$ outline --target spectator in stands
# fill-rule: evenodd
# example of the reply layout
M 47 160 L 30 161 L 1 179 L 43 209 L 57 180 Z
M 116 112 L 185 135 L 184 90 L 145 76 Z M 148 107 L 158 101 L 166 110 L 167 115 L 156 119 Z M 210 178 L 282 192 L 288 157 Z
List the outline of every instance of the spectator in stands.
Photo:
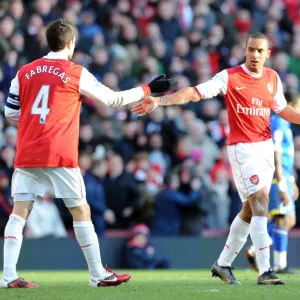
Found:
M 228 175 L 228 171 L 224 168 L 219 168 L 215 171 L 214 180 L 210 188 L 212 192 L 210 197 L 211 209 L 208 219 L 208 224 L 209 228 L 214 229 L 219 229 L 226 230 L 228 229 L 228 225 L 230 205 L 230 200 L 228 192 L 230 183 L 230 178 Z
M 132 158 L 136 151 L 136 139 L 137 127 L 137 123 L 135 120 L 127 119 L 124 124 L 123 127 L 123 138 L 116 142 L 114 148 L 115 152 L 116 152 L 120 155 L 121 155 L 125 162 L 127 162 Z
M 276 70 L 280 78 L 285 81 L 287 76 L 289 72 L 289 59 L 288 55 L 284 52 L 277 52 L 273 59 L 273 66 L 274 70 Z
M 192 187 L 188 194 L 183 194 L 185 193 L 179 191 L 179 178 L 177 174 L 173 173 L 174 174 L 166 175 L 164 182 L 165 185 L 161 192 L 157 196 L 155 200 L 155 204 L 156 208 L 154 219 L 152 225 L 152 234 L 158 236 L 177 236 L 180 234 L 182 227 L 182 213 L 181 211 L 184 206 L 188 206 L 196 203 L 199 199 L 199 189 L 200 187 L 196 181 L 192 181 Z
M 122 128 L 123 126 L 122 121 L 116 118 L 116 112 L 110 107 L 105 106 L 100 103 L 94 103 L 95 112 L 89 117 L 89 122 L 93 128 L 94 138 L 100 142 L 111 146 L 118 140 L 122 137 Z
M 102 32 L 102 28 L 96 23 L 95 22 L 96 16 L 95 12 L 91 9 L 84 9 L 81 13 L 80 23 L 79 25 L 80 37 L 79 41 L 80 49 L 86 52 L 88 52 L 92 43 L 93 39 L 95 35 Z
M 19 0 L 11 0 L 8 7 L 8 12 L 11 17 L 13 18 L 15 23 L 17 27 L 24 27 L 26 26 L 27 18 L 27 12 L 25 11 L 23 1 Z
M 133 173 L 135 180 L 136 180 L 139 193 L 139 201 L 134 214 L 134 220 L 139 223 L 144 223 L 150 225 L 152 221 L 154 214 L 155 207 L 154 206 L 154 197 L 159 189 L 161 184 L 162 183 L 157 180 L 161 178 L 161 174 L 160 174 L 154 178 L 151 178 L 152 172 L 149 161 L 147 152 L 137 152 L 134 156 L 132 160 L 127 164 L 127 170 Z
M 127 60 L 123 59 L 119 59 L 114 61 L 113 68 L 114 73 L 116 74 L 119 79 L 119 86 L 121 90 L 133 88 L 137 83 L 137 79 L 134 77 L 130 76 L 131 62 Z
M 18 55 L 16 51 L 12 50 L 11 50 L 7 52 L 6 56 L 6 60 L 3 64 L 2 67 L 3 77 L 4 78 L 0 79 L 0 87 L 6 98 L 8 95 L 8 91 L 10 84 L 11 80 L 14 78 L 14 74 L 18 73 L 17 72 L 17 65 Z
M 91 51 L 92 57 L 92 61 L 90 65 L 90 72 L 95 76 L 100 79 L 107 73 L 108 73 L 112 71 L 112 59 L 111 55 L 105 47 L 101 46 L 100 46 L 93 48 Z
M 81 125 L 79 133 L 79 151 L 80 153 L 85 152 L 91 154 L 93 154 L 95 151 L 97 145 L 97 141 L 94 137 L 94 131 L 92 127 L 89 123 L 87 123 Z
M 299 79 L 296 74 L 290 73 L 286 75 L 285 82 L 285 87 L 284 85 L 285 91 L 292 91 L 296 93 L 300 92 L 299 83 Z
M 204 217 L 206 214 L 204 203 L 212 197 L 204 179 L 201 175 L 197 174 L 197 170 L 195 166 L 195 161 L 191 160 L 187 160 L 179 169 L 179 182 L 180 182 L 178 191 L 182 193 L 186 197 L 195 197 L 193 202 L 188 205 L 182 207 L 181 211 L 182 215 L 181 235 L 200 235 L 204 226 Z
M 94 160 L 92 162 L 91 169 L 84 174 L 83 178 L 85 183 L 86 189 L 86 197 L 87 201 L 90 206 L 91 210 L 91 215 L 92 221 L 94 225 L 96 234 L 99 236 L 103 235 L 106 228 L 106 223 L 113 225 L 116 221 L 116 217 L 113 211 L 107 208 L 104 189 L 103 185 L 103 181 L 107 173 L 107 164 L 106 160 Z
M 108 159 L 108 173 L 104 181 L 104 187 L 108 209 L 112 210 L 116 217 L 116 222 L 108 226 L 110 228 L 116 228 L 125 229 L 129 227 L 133 221 L 132 218 L 135 209 L 139 202 L 139 195 L 137 185 L 132 173 L 127 172 L 124 167 L 124 163 L 122 157 L 116 154 L 112 154 Z
M 190 135 L 192 139 L 193 147 L 192 145 L 193 150 L 195 149 L 201 152 L 205 163 L 206 170 L 209 170 L 213 165 L 216 159 L 218 158 L 219 154 L 219 149 L 215 142 L 206 134 L 207 129 L 206 125 L 203 121 L 199 120 L 196 121 L 189 125 L 188 132 Z
M 268 17 L 267 13 L 270 6 L 270 0 L 256 0 L 255 3 L 252 13 L 253 27 L 252 27 L 255 32 L 261 32 L 263 29 L 264 25 L 266 22 L 268 18 Z
M 173 2 L 169 0 L 165 1 L 159 1 L 157 12 L 157 17 L 156 15 L 155 21 L 158 25 L 163 38 L 172 44 L 175 40 L 181 33 L 181 30 L 178 18 L 176 15 L 176 8 Z
M 6 169 L 9 173 L 11 175 L 13 174 L 14 168 L 13 169 L 14 164 L 15 152 L 15 148 L 10 146 L 7 146 L 7 145 L 3 147 L 0 152 L 0 162 L 1 168 L 2 168 Z
M 141 223 L 134 226 L 131 231 L 131 237 L 128 241 L 125 246 L 124 257 L 124 267 L 132 269 L 147 269 L 168 268 L 170 262 L 166 258 L 158 260 L 156 256 L 155 249 L 149 242 L 150 232 L 149 228 L 144 224 Z
M 151 49 L 154 57 L 162 63 L 162 66 L 165 72 L 170 69 L 169 68 L 172 60 L 172 54 L 173 49 L 164 41 L 160 39 L 158 39 L 154 41 L 156 42 L 151 43 Z
M 154 164 L 160 166 L 161 171 L 164 176 L 170 167 L 170 158 L 168 154 L 164 151 L 163 138 L 161 134 L 159 133 L 153 133 L 149 138 L 149 163 L 153 165 Z
M 153 114 L 149 115 L 149 120 L 146 122 L 145 127 L 145 132 L 148 136 L 149 135 L 153 133 L 158 133 L 163 131 L 164 119 L 165 115 L 164 110 L 165 109 L 157 107 L 159 108 L 154 111 L 153 110 Z
M 173 167 L 178 166 L 185 162 L 185 161 L 190 159 L 192 154 L 193 146 L 192 140 L 190 136 L 189 136 L 186 135 L 179 138 L 177 144 L 175 148 L 175 152 L 173 156 L 172 157 L 172 165 Z
M 226 141 L 229 134 L 228 114 L 226 109 L 221 109 L 218 116 L 218 119 L 214 121 L 208 122 L 207 127 L 208 125 L 208 131 L 209 135 L 218 146 L 221 147 Z
M 35 12 L 41 16 L 43 20 L 44 24 L 47 24 L 54 20 L 58 18 L 58 15 L 54 12 L 53 7 L 55 2 L 50 1 L 38 0 L 34 0 L 33 3 L 33 12 Z

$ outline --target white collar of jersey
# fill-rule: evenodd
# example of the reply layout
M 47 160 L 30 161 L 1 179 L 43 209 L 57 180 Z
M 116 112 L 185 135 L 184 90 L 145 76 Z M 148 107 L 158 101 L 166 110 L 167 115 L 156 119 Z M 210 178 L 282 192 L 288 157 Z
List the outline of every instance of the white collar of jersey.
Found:
M 253 77 L 260 78 L 262 75 L 262 73 L 259 74 L 252 72 L 246 68 L 248 67 L 245 66 L 245 64 L 242 64 L 241 66 L 245 72 L 249 75 Z
M 45 57 L 44 55 L 44 58 L 51 59 L 61 59 L 68 60 L 68 54 L 65 52 L 51 52 L 53 51 L 49 52 Z

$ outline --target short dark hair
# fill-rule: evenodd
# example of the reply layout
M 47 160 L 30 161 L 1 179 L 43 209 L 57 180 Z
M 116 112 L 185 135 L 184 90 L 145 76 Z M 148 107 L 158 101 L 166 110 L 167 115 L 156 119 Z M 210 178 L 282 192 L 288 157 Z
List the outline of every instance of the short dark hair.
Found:
M 254 39 L 263 39 L 267 41 L 269 47 L 270 42 L 269 44 L 269 40 L 265 34 L 258 32 L 256 33 L 254 33 L 249 36 L 246 41 L 246 48 L 249 40 L 249 39 L 253 38 Z
M 48 46 L 50 50 L 56 52 L 61 50 L 65 48 L 68 42 L 74 39 L 75 33 L 75 29 L 72 23 L 66 20 L 62 19 L 59 19 L 52 22 L 47 26 L 46 35 Z

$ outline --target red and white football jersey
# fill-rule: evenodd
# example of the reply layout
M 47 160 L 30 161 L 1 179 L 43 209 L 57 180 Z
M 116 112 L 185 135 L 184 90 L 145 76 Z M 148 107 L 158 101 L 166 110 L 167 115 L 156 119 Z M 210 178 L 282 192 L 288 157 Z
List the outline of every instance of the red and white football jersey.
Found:
M 81 95 L 85 96 L 113 107 L 140 100 L 144 97 L 144 90 L 140 87 L 122 92 L 115 92 L 98 82 L 93 75 L 84 68 L 69 61 L 64 53 L 56 52 L 50 52 L 48 55 L 24 66 L 20 69 L 17 75 L 12 81 L 5 109 L 5 115 L 18 126 L 17 151 L 15 161 L 15 168 L 56 167 L 67 167 L 74 168 L 78 166 L 79 121 L 81 102 Z
M 262 74 L 256 74 L 249 71 L 244 64 L 236 67 L 227 69 L 215 75 L 212 79 L 205 83 L 197 85 L 195 89 L 200 94 L 203 99 L 211 98 L 220 94 L 224 95 L 226 106 L 227 107 L 230 130 L 229 136 L 227 142 L 228 145 L 244 142 L 246 143 L 263 141 L 271 138 L 270 119 L 271 109 L 278 114 L 286 107 L 287 103 L 283 94 L 283 90 L 281 81 L 277 73 L 272 69 L 264 67 Z
M 17 150 L 15 161 L 15 167 L 23 168 L 26 167 L 77 167 L 78 155 L 79 118 L 81 102 L 81 97 L 79 93 L 79 84 L 82 67 L 67 60 L 59 59 L 51 60 L 47 58 L 41 58 L 21 68 L 18 73 L 19 89 L 19 99 L 21 112 L 18 129 Z

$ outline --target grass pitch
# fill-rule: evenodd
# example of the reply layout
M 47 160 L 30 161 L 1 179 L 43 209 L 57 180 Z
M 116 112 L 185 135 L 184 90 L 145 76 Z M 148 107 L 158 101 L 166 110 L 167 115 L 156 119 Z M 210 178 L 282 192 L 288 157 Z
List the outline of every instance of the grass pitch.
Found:
M 21 271 L 20 274 L 27 280 L 37 283 L 40 287 L 39 289 L 0 289 L 0 300 L 6 299 L 9 300 L 70 300 L 133 300 L 131 299 L 146 300 L 172 299 L 179 300 L 195 299 L 199 300 L 206 299 L 216 300 L 220 299 L 237 300 L 243 299 L 244 300 L 281 300 L 300 299 L 300 272 L 295 275 L 285 275 L 280 277 L 285 280 L 286 285 L 282 286 L 260 286 L 256 285 L 257 276 L 253 271 L 247 270 L 239 270 L 234 272 L 238 280 L 241 281 L 242 285 L 230 285 L 224 284 L 219 278 L 212 278 L 209 270 L 170 270 L 166 271 L 129 271 L 133 278 L 128 282 L 117 287 L 101 288 L 92 288 L 88 286 L 88 273 L 81 271 L 69 271 L 55 272 L 47 271 L 43 272 L 29 271 Z

